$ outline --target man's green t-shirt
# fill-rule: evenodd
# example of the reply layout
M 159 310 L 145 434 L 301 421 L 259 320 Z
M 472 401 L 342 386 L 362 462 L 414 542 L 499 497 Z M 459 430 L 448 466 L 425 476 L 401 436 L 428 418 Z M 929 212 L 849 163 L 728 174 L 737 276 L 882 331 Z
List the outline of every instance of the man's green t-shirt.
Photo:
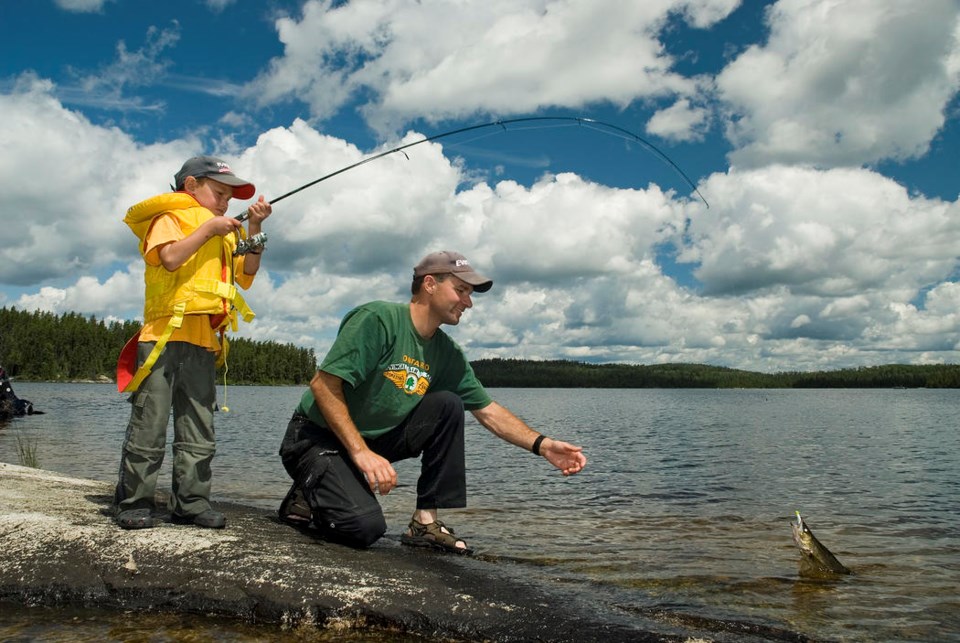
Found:
M 418 334 L 411 319 L 409 305 L 378 301 L 358 306 L 344 317 L 333 345 L 320 366 L 320 370 L 341 378 L 344 382 L 343 392 L 352 418 L 363 437 L 376 437 L 398 426 L 428 391 L 449 391 L 458 394 L 468 411 L 486 407 L 492 400 L 476 377 L 472 368 L 459 346 L 445 333 L 439 329 L 431 339 L 424 339 Z M 297 409 L 316 424 L 327 426 L 310 390 L 306 390 Z

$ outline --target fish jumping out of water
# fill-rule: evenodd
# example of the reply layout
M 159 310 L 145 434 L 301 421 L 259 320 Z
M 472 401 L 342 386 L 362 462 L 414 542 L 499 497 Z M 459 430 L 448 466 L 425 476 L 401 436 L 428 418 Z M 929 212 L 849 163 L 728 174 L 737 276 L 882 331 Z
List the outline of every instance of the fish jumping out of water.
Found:
M 791 524 L 794 539 L 801 552 L 803 561 L 801 572 L 805 570 L 821 573 L 848 574 L 852 572 L 842 564 L 838 560 L 814 535 L 802 518 L 799 511 L 796 511 L 797 522 Z

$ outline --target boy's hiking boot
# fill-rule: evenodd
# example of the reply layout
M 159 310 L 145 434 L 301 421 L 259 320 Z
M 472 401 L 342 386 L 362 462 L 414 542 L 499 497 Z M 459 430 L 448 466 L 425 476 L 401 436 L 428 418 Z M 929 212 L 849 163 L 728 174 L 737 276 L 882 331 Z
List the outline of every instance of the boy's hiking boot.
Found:
M 181 516 L 176 514 L 172 515 L 171 520 L 174 524 L 185 525 L 190 524 L 205 528 L 217 529 L 221 529 L 225 527 L 226 521 L 224 514 L 210 509 L 193 516 Z

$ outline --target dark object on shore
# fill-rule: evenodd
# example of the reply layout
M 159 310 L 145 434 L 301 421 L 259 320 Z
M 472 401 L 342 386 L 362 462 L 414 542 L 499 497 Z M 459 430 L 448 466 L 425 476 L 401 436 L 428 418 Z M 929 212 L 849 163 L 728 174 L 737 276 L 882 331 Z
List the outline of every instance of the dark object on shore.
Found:
M 802 553 L 801 567 L 800 571 L 802 575 L 848 574 L 852 572 L 842 564 L 838 560 L 814 535 L 802 518 L 799 511 L 796 512 L 797 521 L 791 524 L 794 540 Z
M 18 417 L 26 415 L 32 415 L 36 413 L 31 402 L 27 400 L 17 397 L 13 390 L 6 372 L 4 368 L 0 365 L 0 422 L 13 417 Z

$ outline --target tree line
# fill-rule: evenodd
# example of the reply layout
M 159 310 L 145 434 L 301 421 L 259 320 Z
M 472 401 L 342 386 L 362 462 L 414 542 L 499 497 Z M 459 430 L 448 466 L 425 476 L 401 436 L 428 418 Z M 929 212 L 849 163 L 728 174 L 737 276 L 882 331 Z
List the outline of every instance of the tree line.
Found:
M 891 365 L 813 372 L 786 372 L 769 374 L 701 364 L 594 364 L 563 360 L 547 361 L 497 358 L 472 361 L 477 376 L 486 387 L 551 388 L 960 388 L 960 365 Z M 133 321 L 105 321 L 75 313 L 54 314 L 37 311 L 30 312 L 0 307 L 0 363 L 10 375 L 23 380 L 44 381 L 114 380 L 117 359 L 123 346 L 140 328 L 140 323 Z M 230 341 L 228 381 L 235 384 L 302 385 L 309 382 L 318 367 L 315 351 L 286 344 L 233 337 Z
M 75 313 L 54 314 L 40 311 L 30 312 L 4 307 L 0 311 L 0 363 L 11 376 L 24 380 L 43 381 L 115 380 L 117 359 L 124 345 L 142 326 L 138 321 L 105 321 Z M 229 343 L 228 366 L 228 381 L 237 384 L 300 385 L 309 382 L 316 370 L 316 357 L 313 350 L 275 342 L 256 341 L 232 336 Z
M 536 361 L 498 358 L 477 360 L 472 363 L 475 372 L 486 387 L 547 388 L 899 388 L 960 388 L 960 365 L 889 365 L 814 372 L 786 372 L 769 374 L 701 364 L 669 364 L 647 365 L 617 364 L 594 364 L 570 361 Z

